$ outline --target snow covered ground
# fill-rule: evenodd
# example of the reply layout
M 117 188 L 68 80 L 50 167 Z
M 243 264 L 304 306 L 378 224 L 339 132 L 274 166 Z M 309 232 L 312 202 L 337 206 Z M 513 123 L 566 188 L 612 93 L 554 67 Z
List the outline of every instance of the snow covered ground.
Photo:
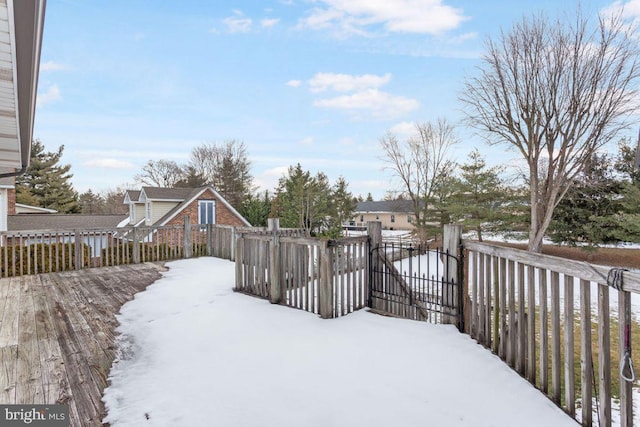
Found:
M 231 262 L 213 258 L 199 258 L 168 263 L 170 270 L 159 280 L 124 306 L 119 317 L 121 357 L 112 368 L 104 399 L 108 412 L 106 420 L 113 426 L 507 426 L 576 426 L 575 422 L 565 415 L 546 398 L 489 352 L 452 327 L 384 317 L 361 311 L 338 319 L 324 320 L 315 315 L 232 292 L 234 268 Z

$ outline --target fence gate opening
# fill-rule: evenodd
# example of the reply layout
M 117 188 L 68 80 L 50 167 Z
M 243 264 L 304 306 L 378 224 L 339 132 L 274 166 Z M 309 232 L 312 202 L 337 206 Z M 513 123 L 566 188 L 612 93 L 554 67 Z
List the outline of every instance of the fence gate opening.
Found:
M 459 287 L 462 282 L 462 263 L 459 258 L 438 248 L 433 250 L 426 246 L 408 244 L 383 244 L 370 249 L 370 292 L 368 304 L 372 309 L 399 317 L 436 323 L 456 324 L 463 331 L 462 294 Z

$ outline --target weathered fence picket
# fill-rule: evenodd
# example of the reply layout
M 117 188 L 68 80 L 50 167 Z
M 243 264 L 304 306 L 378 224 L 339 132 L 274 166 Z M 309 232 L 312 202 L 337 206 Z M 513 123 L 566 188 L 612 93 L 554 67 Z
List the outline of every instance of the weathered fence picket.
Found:
M 0 276 L 6 277 L 40 273 L 47 273 L 97 267 L 171 260 L 202 256 L 213 256 L 233 260 L 235 252 L 235 234 L 239 231 L 253 230 L 262 232 L 263 228 L 237 227 L 210 224 L 206 225 L 184 223 L 177 226 L 148 226 L 113 228 L 62 230 L 49 230 L 22 232 L 0 232 Z
M 470 307 L 468 333 L 480 343 L 493 351 L 515 370 L 519 372 L 570 415 L 575 417 L 577 405 L 581 408 L 579 421 L 586 426 L 594 425 L 594 415 L 598 426 L 611 426 L 614 401 L 619 402 L 621 426 L 632 426 L 632 384 L 625 380 L 618 365 L 631 356 L 630 332 L 630 292 L 640 293 L 640 273 L 611 269 L 570 260 L 547 256 L 490 244 L 465 241 L 464 246 L 468 252 L 469 290 Z M 618 321 L 617 345 L 613 347 L 611 327 Z M 609 273 L 615 273 L 624 279 L 620 283 L 611 284 Z M 614 296 L 618 300 L 616 317 L 610 306 Z M 622 283 L 622 289 L 614 288 Z M 573 333 L 579 330 L 579 336 Z
M 367 266 L 367 236 L 363 236 L 332 240 L 306 237 L 299 232 L 288 230 L 279 230 L 276 225 L 271 232 L 238 232 L 235 245 L 240 248 L 236 253 L 236 290 L 268 299 L 274 303 L 280 303 L 296 308 L 318 314 L 325 319 L 343 316 L 366 306 L 368 294 L 365 283 Z

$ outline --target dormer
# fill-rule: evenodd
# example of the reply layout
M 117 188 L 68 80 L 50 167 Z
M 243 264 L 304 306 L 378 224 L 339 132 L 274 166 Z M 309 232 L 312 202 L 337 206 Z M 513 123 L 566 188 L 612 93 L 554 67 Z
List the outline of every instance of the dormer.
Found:
M 124 204 L 127 204 L 129 207 L 129 225 L 138 225 L 145 217 L 145 213 L 144 204 L 139 201 L 141 191 L 131 190 L 127 190 L 125 194 L 124 200 Z

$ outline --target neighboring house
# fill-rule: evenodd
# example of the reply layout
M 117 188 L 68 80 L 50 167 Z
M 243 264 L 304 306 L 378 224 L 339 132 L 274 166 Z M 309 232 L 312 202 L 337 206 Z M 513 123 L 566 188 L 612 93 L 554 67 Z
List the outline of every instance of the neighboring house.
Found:
M 367 222 L 374 221 L 381 221 L 383 229 L 394 230 L 414 230 L 415 215 L 412 202 L 409 200 L 393 200 L 391 201 L 369 201 L 359 202 L 354 211 L 354 219 L 350 222 L 349 226 L 356 227 L 365 227 Z
M 141 191 L 129 190 L 125 193 L 124 203 L 129 205 L 129 226 L 151 226 L 182 225 L 187 215 L 190 219 L 191 224 L 216 224 L 236 226 L 251 226 L 249 222 L 216 191 L 210 186 L 195 188 L 176 188 L 142 187 Z

